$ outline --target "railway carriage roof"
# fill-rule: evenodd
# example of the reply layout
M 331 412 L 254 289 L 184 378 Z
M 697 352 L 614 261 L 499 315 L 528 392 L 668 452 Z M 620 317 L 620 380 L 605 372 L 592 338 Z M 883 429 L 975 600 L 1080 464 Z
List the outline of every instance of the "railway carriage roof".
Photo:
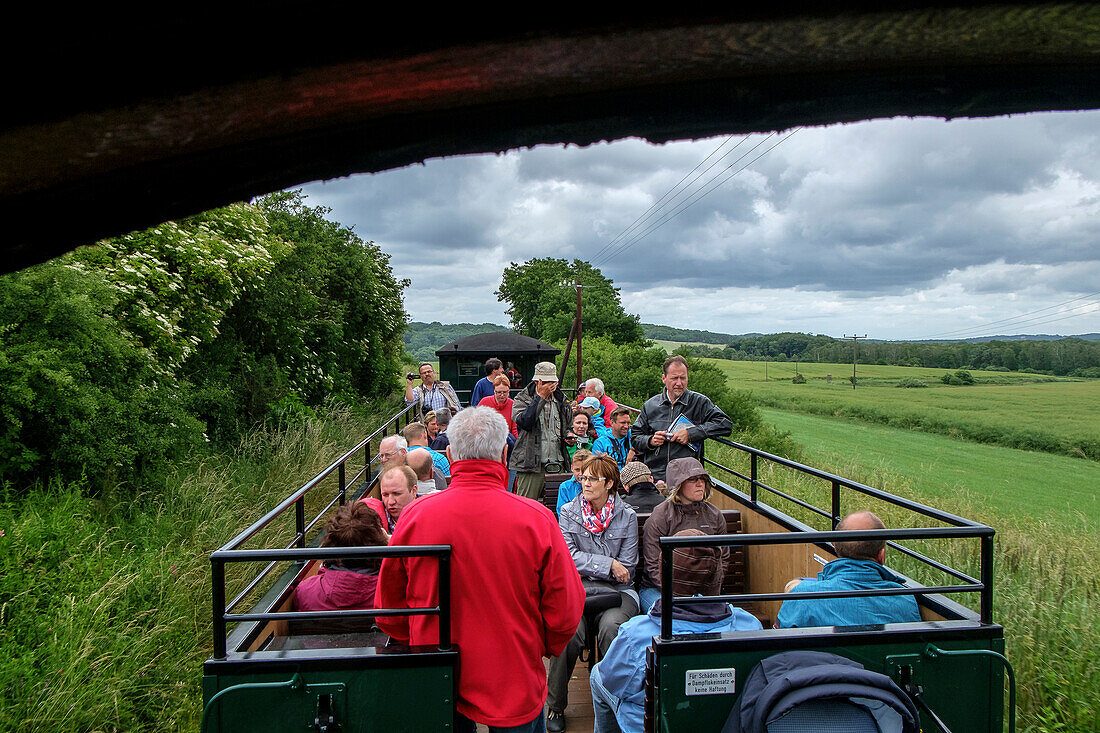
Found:
M 623 18 L 605 10 L 481 19 L 467 13 L 387 22 L 328 3 L 265 6 L 262 13 L 199 4 L 175 9 L 182 17 L 167 23 L 138 16 L 123 19 L 98 6 L 60 14 L 51 6 L 35 5 L 8 20 L 23 42 L 5 47 L 5 108 L 0 119 L 0 215 L 5 224 L 3 269 L 12 270 L 50 258 L 77 245 L 312 180 L 390 169 L 441 156 L 499 151 L 547 143 L 585 144 L 637 135 L 655 142 L 901 115 L 975 116 L 1100 106 L 1100 7 L 1093 3 L 861 2 L 781 2 L 739 6 L 707 15 L 638 13 Z

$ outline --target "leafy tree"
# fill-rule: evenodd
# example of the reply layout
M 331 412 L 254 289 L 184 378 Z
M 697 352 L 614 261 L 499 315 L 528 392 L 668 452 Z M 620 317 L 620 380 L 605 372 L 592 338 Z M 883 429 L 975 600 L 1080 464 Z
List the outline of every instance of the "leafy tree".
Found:
M 504 271 L 502 284 L 496 293 L 499 301 L 508 303 L 508 312 L 514 329 L 522 334 L 548 341 L 568 339 L 576 308 L 575 282 L 579 280 L 583 286 L 583 323 L 585 335 L 606 337 L 617 345 L 643 341 L 643 334 L 638 318 L 625 312 L 621 304 L 618 290 L 598 269 L 583 261 L 548 258 L 536 258 L 521 264 L 511 263 Z
M 258 201 L 258 210 L 266 217 L 272 237 L 285 242 L 270 273 L 250 284 L 227 314 L 218 337 L 206 345 L 191 366 L 198 388 L 196 409 L 211 426 L 213 437 L 226 441 L 274 412 L 287 415 L 287 405 L 318 406 L 329 396 L 336 395 L 351 401 L 388 394 L 396 387 L 404 350 L 401 335 L 406 323 L 401 294 L 408 281 L 394 279 L 387 256 L 374 243 L 365 243 L 348 228 L 325 218 L 332 211 L 325 207 L 308 207 L 300 191 L 271 194 Z

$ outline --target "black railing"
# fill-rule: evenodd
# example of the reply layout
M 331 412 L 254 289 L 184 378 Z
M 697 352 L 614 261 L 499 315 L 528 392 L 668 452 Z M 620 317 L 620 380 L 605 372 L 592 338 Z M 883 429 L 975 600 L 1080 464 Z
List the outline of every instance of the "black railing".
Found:
M 450 620 L 451 581 L 450 576 L 451 547 L 447 545 L 427 545 L 423 546 L 335 548 L 309 548 L 254 550 L 217 550 L 211 556 L 213 586 L 213 615 L 214 659 L 225 659 L 227 655 L 227 627 L 229 623 L 286 620 L 334 620 L 352 618 L 373 618 L 387 616 L 433 615 L 439 618 L 439 649 L 449 650 L 451 645 Z M 228 607 L 225 603 L 225 565 L 234 562 L 251 562 L 269 560 L 275 563 L 282 561 L 311 561 L 343 558 L 386 557 L 414 557 L 437 557 L 439 563 L 437 579 L 438 606 L 411 608 L 325 611 L 269 612 L 235 614 L 229 612 L 238 599 Z
M 305 549 L 308 534 L 334 506 L 346 504 L 348 489 L 372 481 L 372 467 L 379 461 L 378 456 L 372 454 L 372 443 L 391 434 L 397 434 L 402 425 L 411 422 L 411 408 L 404 407 L 359 443 L 218 550 L 212 558 L 220 553 L 239 552 L 242 545 L 270 525 L 293 505 L 295 520 L 295 531 L 291 541 L 284 546 L 284 551 L 293 548 Z M 279 563 L 273 558 L 252 557 L 253 560 L 271 560 L 228 605 L 224 605 L 225 589 L 223 565 L 220 584 L 215 582 L 214 593 L 222 596 L 222 611 L 218 611 L 218 603 L 215 598 L 215 627 L 218 614 L 231 612 L 260 585 Z M 338 483 L 332 499 L 310 520 L 306 522 L 306 497 L 320 486 L 335 473 Z M 346 467 L 361 455 L 363 466 L 348 480 Z M 223 632 L 221 644 L 224 648 L 225 641 Z M 263 550 L 262 552 L 279 552 L 279 550 Z M 215 633 L 215 645 L 219 644 Z
M 974 526 L 844 531 L 798 532 L 722 535 L 702 537 L 663 537 L 659 539 L 662 569 L 661 586 L 662 612 L 661 638 L 666 641 L 672 638 L 673 607 L 712 602 L 739 604 L 769 601 L 780 601 L 795 598 L 800 600 L 903 595 L 925 595 L 976 592 L 981 594 L 981 621 L 986 624 L 992 623 L 992 545 L 994 530 L 981 524 Z M 723 547 L 870 540 L 939 539 L 980 538 L 982 550 L 982 577 L 980 581 L 952 570 L 952 574 L 965 581 L 963 585 L 933 586 L 910 586 L 899 588 L 868 590 L 802 592 L 795 594 L 780 592 L 684 597 L 675 597 L 672 591 L 673 567 L 673 551 L 678 547 Z M 940 569 L 951 570 L 937 563 Z

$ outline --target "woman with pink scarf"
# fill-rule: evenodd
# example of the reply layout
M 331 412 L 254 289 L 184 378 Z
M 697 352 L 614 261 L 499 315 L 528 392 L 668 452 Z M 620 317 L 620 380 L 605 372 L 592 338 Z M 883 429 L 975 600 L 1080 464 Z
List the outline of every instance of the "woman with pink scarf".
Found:
M 548 680 L 548 708 L 546 726 L 548 731 L 562 731 L 565 727 L 564 711 L 568 702 L 568 683 L 581 649 L 585 647 L 589 633 L 595 633 L 601 656 L 607 651 L 621 624 L 639 612 L 638 598 L 633 588 L 632 579 L 638 560 L 638 534 L 636 512 L 618 495 L 622 488 L 618 467 L 612 457 L 601 455 L 588 458 L 581 466 L 581 494 L 561 507 L 559 524 L 579 573 L 587 587 L 596 583 L 612 593 L 618 592 L 618 604 L 595 616 L 594 629 L 588 627 L 590 619 L 586 615 L 562 656 L 551 659 Z

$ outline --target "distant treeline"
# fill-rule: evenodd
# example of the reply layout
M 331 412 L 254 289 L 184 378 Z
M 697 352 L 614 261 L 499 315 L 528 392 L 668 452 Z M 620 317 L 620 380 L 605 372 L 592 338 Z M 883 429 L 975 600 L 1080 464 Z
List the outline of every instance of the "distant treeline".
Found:
M 735 335 L 702 330 L 677 328 L 656 324 L 640 323 L 646 339 L 688 342 L 693 342 L 724 345 L 743 337 Z
M 509 327 L 491 323 L 475 324 L 471 323 L 443 324 L 439 322 L 424 323 L 416 321 L 409 323 L 403 337 L 406 351 L 418 361 L 436 361 L 435 351 L 453 341 L 471 335 L 490 332 L 510 331 Z
M 861 363 L 951 369 L 971 369 L 1025 371 L 1062 376 L 1100 377 L 1100 342 L 1071 337 L 1052 341 L 991 341 L 979 343 L 961 342 L 932 343 L 928 342 L 879 342 L 859 341 L 858 358 Z M 780 333 L 760 336 L 734 338 L 723 348 L 700 346 L 688 347 L 694 356 L 735 360 L 761 360 L 842 363 L 852 360 L 852 342 L 826 336 L 800 333 Z

